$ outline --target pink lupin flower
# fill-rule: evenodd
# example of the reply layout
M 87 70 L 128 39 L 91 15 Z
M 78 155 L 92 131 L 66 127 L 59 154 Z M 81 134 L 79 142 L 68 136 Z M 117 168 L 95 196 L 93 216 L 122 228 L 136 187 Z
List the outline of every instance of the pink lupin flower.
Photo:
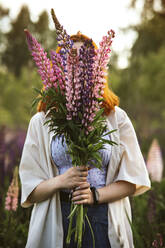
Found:
M 16 167 L 14 171 L 14 173 L 12 181 L 8 189 L 7 194 L 5 201 L 5 209 L 9 211 L 15 211 L 17 210 L 18 202 L 19 187 L 18 186 L 18 167 Z
M 45 85 L 45 89 L 46 88 L 52 87 L 52 83 L 54 82 L 54 71 L 51 65 L 49 58 L 47 58 L 47 54 L 38 42 L 30 33 L 26 28 L 25 30 L 26 36 L 29 49 L 32 53 L 33 58 L 38 68 L 38 71 L 40 75 L 44 85 Z
M 104 91 L 104 87 L 105 77 L 107 72 L 106 72 L 108 68 L 107 67 L 109 61 L 111 49 L 110 48 L 112 43 L 112 39 L 115 37 L 115 33 L 113 30 L 109 30 L 107 36 L 103 36 L 102 40 L 99 44 L 100 46 L 98 50 L 96 51 L 95 64 L 94 63 L 95 79 L 96 89 L 94 90 L 96 98 L 97 98 L 103 95 Z
M 157 239 L 155 239 L 152 243 L 152 247 L 159 248 L 159 247 L 163 247 L 163 242 L 164 244 L 163 239 L 163 237 L 161 233 L 157 233 Z
M 67 115 L 67 120 L 71 120 L 73 118 L 71 117 L 76 117 L 78 114 L 78 110 L 80 97 L 81 89 L 81 85 L 79 77 L 79 58 L 77 53 L 77 49 L 71 49 L 67 59 L 67 78 L 65 91 L 66 99 Z
M 51 51 L 50 53 L 51 55 L 52 69 L 53 67 L 54 75 L 53 79 L 54 83 L 53 86 L 56 88 L 59 82 L 59 85 L 62 93 L 63 92 L 65 91 L 65 76 L 63 62 L 60 54 L 56 53 L 55 51 Z

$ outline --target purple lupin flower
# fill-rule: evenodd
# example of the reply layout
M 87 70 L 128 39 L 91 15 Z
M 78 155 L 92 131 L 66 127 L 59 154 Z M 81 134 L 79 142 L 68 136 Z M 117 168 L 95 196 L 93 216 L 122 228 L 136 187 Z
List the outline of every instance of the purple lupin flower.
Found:
M 73 41 L 71 40 L 69 35 L 68 35 L 66 31 L 63 27 L 59 22 L 57 18 L 53 9 L 51 9 L 51 12 L 52 16 L 56 29 L 56 31 L 58 46 L 61 48 L 60 51 L 59 51 L 62 58 L 64 69 L 65 72 L 67 72 L 66 65 L 67 57 L 67 53 L 69 52 L 73 45 Z M 67 81 L 67 78 L 66 79 Z
M 92 103 L 92 91 L 94 83 L 93 79 L 93 68 L 95 53 L 94 47 L 92 43 L 92 40 L 88 40 L 90 41 L 87 41 L 81 46 L 80 51 L 80 76 L 82 76 L 82 80 L 81 81 L 83 90 L 82 93 L 82 108 L 83 116 L 82 123 L 86 130 L 91 130 L 90 124 L 92 121 L 94 116 L 92 112 L 91 113 Z
M 73 45 L 73 41 L 71 40 L 69 35 L 68 35 L 66 31 L 63 27 L 59 22 L 57 18 L 53 9 L 51 9 L 51 13 L 56 29 L 57 39 L 56 37 L 58 44 L 58 46 L 64 48 L 65 50 L 65 52 L 67 52 L 71 49 Z M 64 51 L 63 49 L 62 51 Z
M 38 71 L 44 84 L 46 89 L 50 87 L 52 87 L 52 83 L 54 82 L 54 71 L 52 67 L 51 68 L 51 63 L 49 59 L 48 57 L 47 59 L 47 54 L 38 42 L 30 33 L 26 28 L 25 30 L 26 36 L 29 49 L 31 52 L 34 60 L 38 68 Z
M 109 61 L 110 53 L 110 47 L 112 43 L 112 38 L 114 38 L 114 32 L 115 31 L 112 30 L 108 31 L 108 35 L 103 37 L 102 41 L 100 43 L 100 48 L 96 51 L 96 55 L 94 57 L 94 49 L 93 47 L 93 52 L 88 50 L 86 55 L 87 61 L 84 62 L 87 66 L 85 75 L 86 83 L 86 90 L 84 87 L 85 110 L 83 116 L 84 117 L 82 121 L 86 129 L 86 134 L 91 131 L 93 130 L 92 123 L 96 114 L 96 112 L 100 109 L 100 105 L 103 104 L 98 100 L 103 97 L 104 92 L 105 82 L 105 78 L 107 69 L 107 65 Z
M 73 45 L 73 41 L 71 40 L 69 35 L 67 34 L 65 28 L 64 30 L 62 26 L 61 27 L 61 33 L 58 29 L 57 32 L 57 36 L 58 46 L 62 48 L 60 50 L 59 52 L 61 56 L 63 65 L 64 67 L 64 72 L 67 72 L 67 61 L 66 63 L 67 59 L 67 53 L 69 52 Z

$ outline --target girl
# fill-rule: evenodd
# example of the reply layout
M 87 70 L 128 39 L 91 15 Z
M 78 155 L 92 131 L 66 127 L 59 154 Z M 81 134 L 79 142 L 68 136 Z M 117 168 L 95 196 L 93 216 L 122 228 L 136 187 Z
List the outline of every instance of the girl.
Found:
M 46 120 L 45 109 L 46 105 L 41 102 L 38 107 L 38 113 L 33 116 L 30 122 L 24 147 L 19 171 L 22 187 L 22 194 L 21 203 L 22 207 L 28 207 L 33 206 L 29 229 L 28 238 L 26 248 L 59 248 L 66 247 L 65 243 L 68 225 L 68 217 L 70 209 L 70 204 L 71 200 L 76 204 L 85 204 L 88 208 L 88 215 L 94 232 L 96 248 L 108 247 L 115 248 L 123 247 L 128 248 L 134 247 L 131 229 L 128 218 L 131 219 L 131 212 L 129 200 L 128 196 L 142 194 L 150 188 L 150 182 L 146 168 L 138 143 L 134 129 L 130 120 L 125 111 L 118 107 L 119 102 L 118 98 L 108 87 L 108 83 L 106 80 L 104 91 L 104 107 L 107 123 L 107 128 L 110 130 L 118 129 L 106 139 L 111 139 L 119 145 L 111 146 L 107 145 L 105 151 L 100 151 L 102 159 L 103 168 L 102 171 L 93 167 L 88 171 L 85 166 L 73 167 L 71 159 L 66 152 L 67 148 L 66 144 L 62 145 L 60 138 L 53 139 L 53 133 L 49 132 L 48 126 L 43 124 Z M 86 222 L 83 239 L 82 248 L 89 248 L 93 247 L 91 232 Z M 79 49 L 85 40 L 89 38 L 79 33 L 70 37 L 74 42 L 74 47 Z M 69 247 L 76 247 L 73 238 Z M 70 191 L 73 192 L 70 199 Z

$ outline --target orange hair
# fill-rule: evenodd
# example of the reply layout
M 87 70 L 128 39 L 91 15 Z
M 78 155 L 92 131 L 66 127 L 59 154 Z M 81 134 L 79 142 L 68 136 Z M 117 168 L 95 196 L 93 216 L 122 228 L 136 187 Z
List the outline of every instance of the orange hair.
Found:
M 103 96 L 104 100 L 103 104 L 104 110 L 105 115 L 110 115 L 108 114 L 112 111 L 110 110 L 114 110 L 114 107 L 119 105 L 119 100 L 118 96 L 114 94 L 114 92 L 110 89 L 108 85 L 108 80 L 106 76 L 106 78 L 104 92 Z M 75 35 L 72 35 L 70 38 L 75 42 L 83 42 L 87 40 L 91 40 L 90 38 L 84 35 L 79 32 Z M 45 113 L 46 107 L 46 103 L 43 103 L 41 100 L 38 104 L 37 109 L 38 112 L 44 111 Z M 97 49 L 97 45 L 95 44 L 93 40 L 92 39 L 92 43 L 95 49 Z M 61 47 L 57 47 L 56 52 L 58 53 L 60 51 Z

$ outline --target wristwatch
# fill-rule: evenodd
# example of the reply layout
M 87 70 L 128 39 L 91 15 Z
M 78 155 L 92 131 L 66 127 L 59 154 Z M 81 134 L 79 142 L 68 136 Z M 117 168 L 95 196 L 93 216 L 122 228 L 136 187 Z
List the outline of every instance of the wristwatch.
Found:
M 94 201 L 94 205 L 97 205 L 99 201 L 99 194 L 98 190 L 94 187 L 90 187 L 90 188 L 92 192 Z

